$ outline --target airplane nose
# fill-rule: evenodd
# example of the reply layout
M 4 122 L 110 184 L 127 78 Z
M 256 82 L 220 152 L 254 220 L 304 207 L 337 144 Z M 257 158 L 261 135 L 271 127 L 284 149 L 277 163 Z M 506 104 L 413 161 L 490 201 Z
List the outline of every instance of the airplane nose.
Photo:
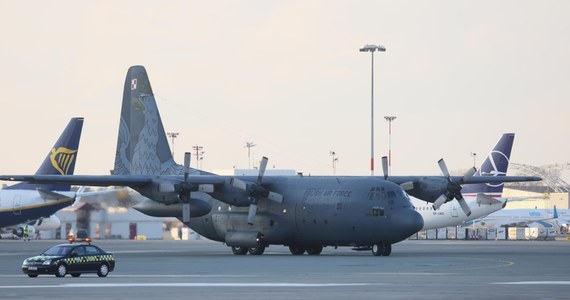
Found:
M 424 221 L 422 217 L 419 213 L 412 209 L 404 209 L 397 212 L 392 215 L 392 220 L 398 229 L 401 237 L 400 241 L 405 239 L 416 233 L 422 229 L 424 225 Z

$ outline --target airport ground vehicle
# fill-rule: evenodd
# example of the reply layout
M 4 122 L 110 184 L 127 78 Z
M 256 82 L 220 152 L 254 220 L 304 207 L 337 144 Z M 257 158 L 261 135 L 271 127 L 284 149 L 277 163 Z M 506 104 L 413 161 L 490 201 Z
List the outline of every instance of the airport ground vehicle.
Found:
M 114 255 L 92 244 L 90 239 L 83 239 L 78 242 L 71 239 L 69 244 L 62 244 L 51 247 L 38 256 L 36 256 L 25 259 L 22 265 L 22 271 L 30 277 L 36 277 L 41 274 L 53 274 L 57 277 L 64 277 L 67 273 L 74 277 L 78 277 L 83 273 L 96 273 L 100 277 L 106 277 L 108 273 L 114 270 L 115 264 L 115 260 Z

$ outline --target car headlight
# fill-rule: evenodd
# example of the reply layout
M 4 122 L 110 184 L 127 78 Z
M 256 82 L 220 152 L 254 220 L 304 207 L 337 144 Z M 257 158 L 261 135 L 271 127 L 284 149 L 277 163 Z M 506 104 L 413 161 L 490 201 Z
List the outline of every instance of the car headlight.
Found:
M 47 260 L 43 262 L 42 265 L 50 265 L 51 264 L 51 260 Z
M 27 258 L 26 260 L 24 260 L 22 264 L 23 266 L 27 266 L 28 264 Z

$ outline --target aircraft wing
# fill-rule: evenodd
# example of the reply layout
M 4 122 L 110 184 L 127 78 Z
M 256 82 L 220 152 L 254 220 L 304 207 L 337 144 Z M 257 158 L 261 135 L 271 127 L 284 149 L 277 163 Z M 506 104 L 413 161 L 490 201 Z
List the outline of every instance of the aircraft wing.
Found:
M 441 205 L 445 201 L 451 201 L 453 198 L 460 199 L 464 198 L 460 193 L 462 185 L 487 183 L 492 184 L 498 184 L 508 182 L 515 182 L 538 181 L 543 180 L 539 177 L 527 176 L 451 176 L 390 176 L 386 179 L 397 184 L 398 184 L 410 195 L 428 202 Z
M 463 180 L 463 184 L 495 183 L 518 182 L 539 181 L 543 180 L 539 177 L 531 176 L 472 176 Z M 443 176 L 391 176 L 386 179 L 397 184 L 402 184 L 410 182 L 420 182 L 425 179 L 438 180 L 443 180 L 448 181 L 447 177 Z M 451 181 L 458 181 L 462 179 L 462 176 L 451 176 Z
M 461 186 L 465 184 L 488 183 L 516 182 L 523 181 L 538 181 L 542 178 L 527 176 L 473 176 L 469 177 L 449 176 L 389 176 L 388 180 L 400 185 L 407 193 L 419 199 L 433 203 L 450 201 L 454 198 L 464 199 L 460 192 Z M 186 188 L 184 176 L 166 175 L 54 175 L 1 175 L 0 180 L 9 181 L 24 181 L 41 184 L 64 184 L 98 186 L 128 186 L 134 188 L 155 185 L 159 191 L 172 192 L 176 189 L 175 185 L 182 189 Z M 215 175 L 189 175 L 186 182 L 194 186 L 209 185 L 217 186 L 226 184 L 228 177 Z M 465 204 L 463 200 L 459 204 Z
M 132 187 L 151 183 L 155 180 L 163 180 L 182 181 L 184 180 L 182 176 L 167 176 L 133 175 L 1 175 L 0 180 L 7 181 L 23 181 L 40 184 L 48 184 L 46 183 L 59 184 L 84 185 L 89 186 L 128 186 Z M 193 184 L 210 184 L 217 185 L 225 183 L 224 177 L 213 175 L 190 175 L 187 180 Z

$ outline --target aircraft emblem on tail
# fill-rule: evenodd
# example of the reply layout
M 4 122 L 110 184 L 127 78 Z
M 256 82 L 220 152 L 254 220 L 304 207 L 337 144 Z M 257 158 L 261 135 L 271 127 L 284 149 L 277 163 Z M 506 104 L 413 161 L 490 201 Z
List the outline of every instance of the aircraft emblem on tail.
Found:
M 506 168 L 509 163 L 509 157 L 500 151 L 494 150 L 488 155 L 488 160 L 490 164 L 485 170 L 481 168 L 481 176 L 506 176 Z M 493 187 L 501 187 L 504 183 L 493 184 L 491 183 L 487 183 L 488 186 Z
M 62 175 L 67 175 L 70 167 L 72 165 L 76 155 L 77 150 L 73 150 L 63 147 L 56 148 L 52 148 L 50 156 L 50 160 L 53 167 Z

